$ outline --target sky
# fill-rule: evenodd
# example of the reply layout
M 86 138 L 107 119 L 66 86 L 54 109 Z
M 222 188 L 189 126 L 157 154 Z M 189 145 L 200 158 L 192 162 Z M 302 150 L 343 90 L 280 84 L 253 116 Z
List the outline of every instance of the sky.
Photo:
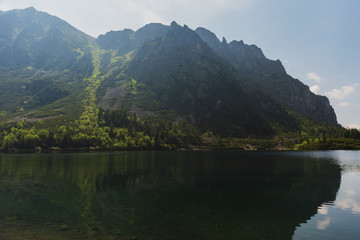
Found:
M 71 0 L 0 0 L 0 10 L 21 9 L 32 6 L 39 10 L 61 18 L 80 30 L 94 37 L 112 30 L 122 30 L 126 28 L 136 30 L 148 23 L 156 22 L 168 25 L 174 20 L 179 24 L 185 24 L 194 29 L 200 26 L 208 29 L 215 33 L 219 38 L 225 37 L 228 42 L 235 40 L 242 40 L 247 44 L 254 44 L 260 47 L 268 58 L 275 60 L 280 59 L 288 74 L 308 85 L 311 91 L 317 94 L 327 96 L 335 110 L 339 123 L 346 127 L 360 128 L 360 26 L 360 1 L 355 0 L 207 0 Z

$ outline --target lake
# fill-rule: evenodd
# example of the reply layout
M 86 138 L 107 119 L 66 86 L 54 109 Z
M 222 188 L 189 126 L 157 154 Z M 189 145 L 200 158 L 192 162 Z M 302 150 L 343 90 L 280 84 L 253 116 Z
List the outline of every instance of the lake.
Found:
M 138 152 L 0 155 L 0 239 L 115 239 L 150 240 L 173 239 L 177 240 L 196 239 L 296 239 L 360 239 L 360 152 L 353 151 L 301 152 L 250 152 L 184 151 L 182 152 Z

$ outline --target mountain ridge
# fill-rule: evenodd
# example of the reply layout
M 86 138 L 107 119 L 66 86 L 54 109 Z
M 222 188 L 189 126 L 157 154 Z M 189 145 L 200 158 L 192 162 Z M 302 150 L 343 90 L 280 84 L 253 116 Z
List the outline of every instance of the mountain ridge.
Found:
M 97 106 L 112 109 L 123 106 L 130 112 L 137 113 L 146 118 L 155 116 L 175 122 L 181 119 L 195 125 L 204 132 L 211 129 L 221 135 L 244 136 L 270 136 L 282 131 L 296 131 L 299 127 L 297 119 L 288 111 L 292 111 L 316 122 L 337 126 L 336 115 L 327 98 L 313 94 L 306 85 L 288 75 L 281 62 L 267 59 L 260 48 L 254 45 L 248 45 L 241 41 L 232 41 L 228 43 L 224 37 L 221 42 L 215 34 L 204 28 L 191 29 L 173 22 L 168 26 L 158 23 L 148 24 L 136 31 L 129 29 L 108 32 L 95 39 L 80 31 L 58 18 L 31 8 L 23 10 L 8 11 L 0 13 L 0 41 L 6 43 L 0 50 L 1 76 L 0 88 L 7 89 L 0 98 L 0 110 L 6 119 L 27 114 L 37 116 L 54 116 L 58 119 L 76 120 L 87 107 L 84 103 L 86 98 L 92 99 Z M 11 92 L 13 101 L 9 103 L 9 92 Z M 73 106 L 68 104 L 73 101 Z
M 248 88 L 255 88 L 259 87 L 269 95 L 281 104 L 291 108 L 291 109 L 304 115 L 314 120 L 327 122 L 336 125 L 337 123 L 335 112 L 330 105 L 329 100 L 325 97 L 312 93 L 308 87 L 298 80 L 293 78 L 286 73 L 285 69 L 279 60 L 270 60 L 266 58 L 261 49 L 254 45 L 247 45 L 242 41 L 233 41 L 228 44 L 219 41 L 214 33 L 213 36 L 210 31 L 203 28 L 198 28 L 197 31 L 200 37 L 206 42 L 208 42 L 212 49 L 233 65 L 236 68 L 245 75 L 245 79 L 250 77 L 251 81 L 247 81 L 242 85 Z M 293 83 L 281 91 L 277 91 L 282 81 L 292 82 Z M 259 69 L 259 64 L 261 68 L 260 75 L 250 76 L 252 74 L 247 68 Z M 313 107 L 309 102 L 318 102 L 326 107 L 325 112 L 316 107 L 315 103 Z M 298 95 L 306 95 L 305 99 L 297 99 L 292 97 Z M 246 56 L 246 61 L 244 64 L 243 56 Z M 295 92 L 294 89 L 298 89 L 302 92 Z M 250 86 L 255 83 L 258 86 Z M 310 101 L 306 102 L 308 99 L 312 99 Z M 272 87 L 277 84 L 276 88 Z M 270 75 L 277 75 L 274 77 Z M 286 94 L 290 92 L 292 94 Z

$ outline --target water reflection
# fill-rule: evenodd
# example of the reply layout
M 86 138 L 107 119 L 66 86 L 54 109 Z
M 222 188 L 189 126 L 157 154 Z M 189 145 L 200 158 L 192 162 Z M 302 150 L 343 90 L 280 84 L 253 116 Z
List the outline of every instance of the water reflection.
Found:
M 353 189 L 346 191 L 336 199 L 335 204 L 335 206 L 340 208 L 343 210 L 351 210 L 353 214 L 360 214 L 360 203 L 359 199 L 356 198 L 357 192 Z
M 333 202 L 340 185 L 341 168 L 332 161 L 302 155 L 294 157 L 288 154 L 274 153 L 203 152 L 131 152 L 123 153 L 36 155 L 2 155 L 0 159 L 0 230 L 0 239 L 16 236 L 25 239 L 210 239 L 291 239 L 297 226 L 318 212 L 326 218 L 316 220 L 320 229 L 326 229 L 334 223 L 324 202 Z M 336 206 L 357 211 L 357 205 L 346 198 L 335 203 Z
M 341 167 L 343 173 L 350 172 L 360 172 L 360 151 L 353 151 L 338 150 L 334 151 L 325 151 L 295 152 L 291 152 L 285 153 L 288 155 L 294 157 L 300 157 L 298 156 L 307 157 L 321 159 L 328 159 L 329 161 L 333 161 Z
M 317 229 L 321 230 L 325 230 L 330 224 L 331 223 L 331 219 L 330 217 L 326 217 L 325 219 L 321 221 L 317 221 Z
M 302 239 L 332 239 L 345 240 L 360 239 L 360 185 L 358 184 L 360 180 L 359 168 L 360 164 L 360 152 L 352 151 L 331 151 L 324 154 L 335 160 L 342 169 L 342 173 L 341 186 L 337 194 L 335 201 L 325 202 L 319 207 L 316 214 L 298 227 L 294 233 L 293 240 Z

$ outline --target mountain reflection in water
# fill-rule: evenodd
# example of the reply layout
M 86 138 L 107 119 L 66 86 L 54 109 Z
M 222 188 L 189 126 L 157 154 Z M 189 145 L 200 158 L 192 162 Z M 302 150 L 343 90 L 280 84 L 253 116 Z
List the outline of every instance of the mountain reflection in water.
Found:
M 341 182 L 341 167 L 334 161 L 313 157 L 303 154 L 225 152 L 124 152 L 120 153 L 95 153 L 42 155 L 0 155 L 0 239 L 20 238 L 25 239 L 291 239 L 296 228 L 316 214 L 323 203 L 334 201 Z
M 360 187 L 359 183 L 360 179 L 360 151 L 328 151 L 324 152 L 311 152 L 303 153 L 308 156 L 325 158 L 335 160 L 342 170 L 341 183 L 340 189 L 338 191 L 335 201 L 324 202 L 318 209 L 317 213 L 305 222 L 301 224 L 296 229 L 293 236 L 293 240 L 310 240 L 314 239 L 319 240 L 349 240 L 360 239 Z

